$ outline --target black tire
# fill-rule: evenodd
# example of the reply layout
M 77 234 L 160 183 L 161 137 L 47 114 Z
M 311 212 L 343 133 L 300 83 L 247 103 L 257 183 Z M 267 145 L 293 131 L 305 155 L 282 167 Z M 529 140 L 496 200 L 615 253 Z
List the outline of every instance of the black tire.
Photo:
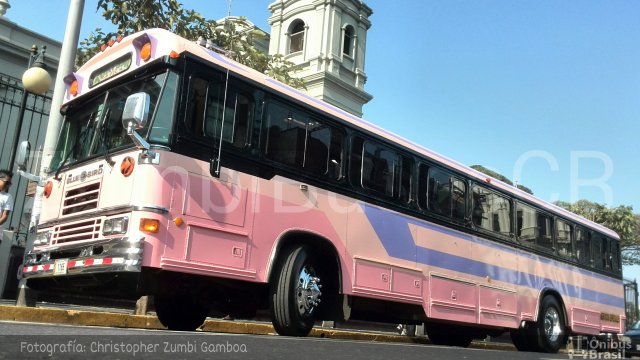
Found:
M 425 330 L 428 338 L 432 344 L 447 346 L 468 347 L 473 339 L 473 332 L 469 329 L 457 326 L 445 324 L 425 324 Z
M 312 254 L 310 246 L 298 245 L 288 249 L 283 253 L 282 260 L 275 269 L 274 280 L 271 285 L 270 294 L 272 324 L 278 334 L 288 336 L 307 336 L 313 327 L 315 322 L 321 295 L 320 289 L 319 264 Z
M 547 295 L 543 299 L 540 308 L 538 320 L 531 330 L 536 342 L 537 347 L 537 351 L 549 353 L 556 353 L 566 344 L 567 332 L 563 310 L 555 297 Z
M 187 331 L 191 331 L 196 330 L 199 326 L 203 324 L 208 314 L 208 309 L 199 304 L 186 296 L 155 296 L 154 301 L 157 316 L 161 323 L 170 330 Z

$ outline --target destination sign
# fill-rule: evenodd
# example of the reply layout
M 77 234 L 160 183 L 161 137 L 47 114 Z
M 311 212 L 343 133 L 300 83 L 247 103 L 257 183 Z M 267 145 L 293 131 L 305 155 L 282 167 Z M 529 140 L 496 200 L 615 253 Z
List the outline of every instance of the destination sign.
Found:
M 99 84 L 128 70 L 132 63 L 132 58 L 131 54 L 128 54 L 93 72 L 90 77 L 89 82 L 89 88 L 93 87 Z

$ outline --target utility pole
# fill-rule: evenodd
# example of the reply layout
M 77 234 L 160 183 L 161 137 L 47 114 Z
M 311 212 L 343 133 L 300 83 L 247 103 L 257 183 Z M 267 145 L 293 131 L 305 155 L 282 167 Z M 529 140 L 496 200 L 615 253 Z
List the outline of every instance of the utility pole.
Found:
M 65 90 L 64 77 L 68 74 L 72 73 L 74 69 L 76 51 L 78 44 L 84 6 L 85 0 L 70 0 L 70 4 L 57 74 L 54 89 L 46 135 L 44 144 L 40 175 L 44 175 L 47 171 L 54 153 L 57 139 L 62 125 L 63 118 L 60 113 L 60 109 L 64 98 Z M 35 230 L 40 215 L 43 192 L 43 188 L 39 186 L 36 191 L 32 212 L 29 231 L 25 248 L 25 255 L 32 249 Z M 28 290 L 25 279 L 21 279 L 19 284 L 17 306 L 35 305 L 35 300 L 27 294 Z

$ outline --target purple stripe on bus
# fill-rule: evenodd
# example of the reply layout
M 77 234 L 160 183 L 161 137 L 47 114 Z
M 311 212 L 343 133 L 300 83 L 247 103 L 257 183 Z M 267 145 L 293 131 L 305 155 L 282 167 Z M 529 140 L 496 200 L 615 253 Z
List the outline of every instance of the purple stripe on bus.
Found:
M 411 232 L 409 228 L 410 223 L 455 236 L 463 240 L 478 242 L 476 237 L 421 222 L 378 208 L 363 203 L 363 209 L 388 254 L 393 257 L 416 262 L 422 264 L 439 267 L 480 277 L 489 276 L 496 280 L 532 288 L 539 290 L 545 287 L 556 289 L 560 294 L 585 300 L 618 307 L 624 307 L 624 299 L 611 295 L 531 274 L 526 273 L 439 251 L 423 247 L 416 246 Z M 526 256 L 526 252 L 501 246 L 501 249 L 520 256 Z M 598 274 L 579 271 L 582 275 L 611 280 Z M 545 262 L 554 265 L 554 262 L 549 260 Z M 616 284 L 622 286 L 621 282 L 612 281 Z M 570 269 L 574 271 L 579 269 Z
M 604 281 L 610 282 L 616 285 L 622 286 L 622 281 L 571 265 L 556 261 L 556 260 L 545 258 L 535 254 L 530 253 L 526 251 L 520 250 L 498 243 L 467 234 L 429 223 L 420 221 L 405 217 L 406 221 L 412 224 L 453 236 L 458 237 L 464 240 L 469 241 L 493 248 L 519 256 L 524 257 L 570 271 L 576 272 L 584 276 L 589 276 Z
M 617 285 L 622 286 L 622 281 L 617 279 L 611 278 L 591 271 L 543 257 L 524 251 L 520 250 L 498 243 L 444 227 L 398 214 L 393 215 L 403 218 L 405 222 L 445 234 L 459 238 L 466 241 L 470 241 L 518 256 L 524 257 L 560 268 L 566 270 L 576 272 L 582 275 L 591 277 Z M 388 214 L 394 214 L 390 212 Z

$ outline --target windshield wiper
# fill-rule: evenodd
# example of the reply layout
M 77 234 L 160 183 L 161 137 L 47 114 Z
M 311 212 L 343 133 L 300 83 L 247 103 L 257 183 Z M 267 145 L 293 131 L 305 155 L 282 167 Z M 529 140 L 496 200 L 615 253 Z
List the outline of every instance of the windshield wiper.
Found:
M 109 138 L 108 133 L 108 121 L 111 114 L 111 108 L 108 108 L 105 113 L 99 133 L 100 139 L 99 147 L 104 147 L 105 151 L 104 158 L 107 163 L 112 167 L 115 165 L 115 161 L 111 158 L 110 153 L 110 148 L 108 142 Z
M 54 176 L 54 180 L 60 181 L 59 175 L 62 170 L 68 167 L 72 163 L 67 163 L 73 153 L 77 153 L 79 144 L 82 144 L 85 140 L 86 135 L 89 133 L 90 125 L 92 118 L 94 114 L 92 113 L 89 117 L 87 124 L 83 131 L 81 133 L 77 142 L 76 142 L 71 150 L 65 157 L 62 161 L 61 164 L 57 169 Z

